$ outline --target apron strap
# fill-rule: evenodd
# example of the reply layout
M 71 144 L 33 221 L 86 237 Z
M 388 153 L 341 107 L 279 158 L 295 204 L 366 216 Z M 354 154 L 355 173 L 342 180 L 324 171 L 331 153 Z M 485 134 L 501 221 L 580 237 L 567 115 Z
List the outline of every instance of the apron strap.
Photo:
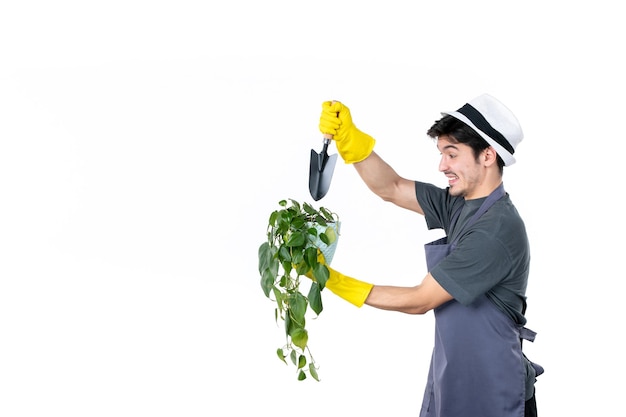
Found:
M 505 191 L 502 182 L 486 199 L 482 204 L 475 214 L 471 217 L 463 227 L 463 228 L 457 235 L 456 240 L 452 243 L 456 243 L 462 234 L 463 229 L 470 227 L 477 220 L 496 202 L 505 195 Z M 458 209 L 453 221 L 456 221 L 460 212 Z
M 521 327 L 520 330 L 520 339 L 525 340 L 527 340 L 533 343 L 537 334 L 537 333 L 532 330 L 525 327 Z

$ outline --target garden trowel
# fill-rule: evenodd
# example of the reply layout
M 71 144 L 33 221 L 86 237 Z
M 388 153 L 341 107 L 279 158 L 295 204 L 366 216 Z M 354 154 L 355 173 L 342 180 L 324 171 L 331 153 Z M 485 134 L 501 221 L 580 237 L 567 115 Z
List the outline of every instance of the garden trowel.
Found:
M 325 196 L 329 189 L 337 158 L 337 153 L 329 156 L 327 152 L 328 146 L 332 139 L 332 135 L 324 135 L 323 149 L 319 154 L 313 149 L 311 149 L 309 187 L 312 198 L 317 201 Z

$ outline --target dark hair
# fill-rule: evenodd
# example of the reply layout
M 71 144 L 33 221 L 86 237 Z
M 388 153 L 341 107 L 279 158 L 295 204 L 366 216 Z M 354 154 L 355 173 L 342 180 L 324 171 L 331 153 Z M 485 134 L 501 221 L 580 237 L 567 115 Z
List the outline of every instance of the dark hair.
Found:
M 460 120 L 450 115 L 446 115 L 434 123 L 427 132 L 427 135 L 434 139 L 444 135 L 448 136 L 453 140 L 471 147 L 477 159 L 483 150 L 488 148 L 491 145 L 479 135 L 476 131 Z M 504 163 L 501 157 L 497 154 L 497 164 L 502 175 Z

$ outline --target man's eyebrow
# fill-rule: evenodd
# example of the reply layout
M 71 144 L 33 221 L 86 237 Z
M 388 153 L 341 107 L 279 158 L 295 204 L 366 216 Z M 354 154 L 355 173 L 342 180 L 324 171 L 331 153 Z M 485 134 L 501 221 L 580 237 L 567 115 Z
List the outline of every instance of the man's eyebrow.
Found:
M 450 149 L 458 150 L 459 149 L 456 145 L 452 144 L 447 144 L 449 145 L 445 145 L 440 151 L 442 151 Z

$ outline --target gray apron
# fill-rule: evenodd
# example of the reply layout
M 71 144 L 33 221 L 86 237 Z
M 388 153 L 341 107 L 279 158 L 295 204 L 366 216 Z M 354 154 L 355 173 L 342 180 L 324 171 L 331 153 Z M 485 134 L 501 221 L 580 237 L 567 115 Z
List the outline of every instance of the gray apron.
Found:
M 524 417 L 525 401 L 533 395 L 535 377 L 544 371 L 539 366 L 527 360 L 522 351 L 521 339 L 534 340 L 535 333 L 516 323 L 503 313 L 485 294 L 470 305 L 464 306 L 455 300 L 445 303 L 434 310 L 435 319 L 435 342 L 420 417 Z M 458 238 L 450 244 L 445 237 L 425 245 L 426 258 L 429 271 L 455 248 Z M 505 195 L 502 183 L 495 191 L 491 193 L 463 228 L 469 227 L 498 200 Z M 460 209 L 453 216 L 451 224 L 457 221 Z

